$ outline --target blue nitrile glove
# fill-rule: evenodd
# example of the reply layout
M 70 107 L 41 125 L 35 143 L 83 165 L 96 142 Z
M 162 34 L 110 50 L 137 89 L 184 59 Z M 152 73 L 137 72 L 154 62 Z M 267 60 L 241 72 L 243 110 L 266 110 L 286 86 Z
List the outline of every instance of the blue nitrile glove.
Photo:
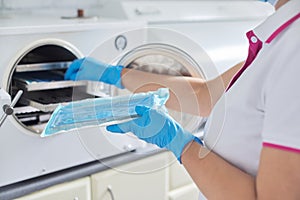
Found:
M 122 86 L 121 79 L 121 72 L 123 68 L 123 66 L 115 66 L 103 63 L 95 59 L 90 57 L 85 57 L 87 58 L 78 59 L 72 62 L 65 74 L 65 80 L 81 80 L 100 81 L 105 83 L 114 85 L 119 88 L 123 89 L 124 87 Z
M 149 143 L 157 145 L 158 147 L 165 148 L 173 152 L 176 157 L 181 164 L 181 155 L 184 148 L 187 144 L 193 140 L 197 141 L 198 143 L 202 144 L 201 140 L 196 137 L 190 133 L 186 131 L 173 119 L 166 113 L 160 110 L 151 109 L 147 107 L 143 106 L 137 106 L 135 109 L 136 113 L 141 116 L 140 117 L 131 121 L 115 125 L 108 126 L 106 129 L 111 132 L 120 133 L 132 132 L 139 138 Z
M 277 4 L 278 0 L 259 0 L 261 1 L 270 3 L 273 7 L 274 6 Z

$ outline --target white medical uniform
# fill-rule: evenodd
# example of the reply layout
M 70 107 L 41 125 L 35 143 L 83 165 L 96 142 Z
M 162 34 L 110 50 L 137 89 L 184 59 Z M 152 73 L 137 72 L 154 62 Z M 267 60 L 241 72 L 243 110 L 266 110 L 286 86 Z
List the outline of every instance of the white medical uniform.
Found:
M 242 68 L 238 75 L 237 79 L 221 98 L 216 105 L 206 125 L 204 139 L 205 145 L 223 158 L 244 171 L 256 177 L 258 169 L 261 149 L 264 146 L 300 153 L 300 106 L 300 0 L 291 0 L 279 9 L 263 23 L 247 34 L 250 42 L 249 54 L 246 67 Z

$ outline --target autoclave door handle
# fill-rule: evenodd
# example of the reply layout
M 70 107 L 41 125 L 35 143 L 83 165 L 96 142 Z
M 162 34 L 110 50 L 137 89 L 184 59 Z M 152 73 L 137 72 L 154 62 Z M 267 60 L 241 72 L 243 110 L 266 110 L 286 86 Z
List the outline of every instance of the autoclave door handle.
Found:
M 7 116 L 12 115 L 14 111 L 14 107 L 20 98 L 23 93 L 23 91 L 21 90 L 19 90 L 16 95 L 12 101 L 10 105 L 6 104 L 2 106 L 4 113 L 1 118 L 0 121 L 0 127 L 2 126 L 7 117 Z

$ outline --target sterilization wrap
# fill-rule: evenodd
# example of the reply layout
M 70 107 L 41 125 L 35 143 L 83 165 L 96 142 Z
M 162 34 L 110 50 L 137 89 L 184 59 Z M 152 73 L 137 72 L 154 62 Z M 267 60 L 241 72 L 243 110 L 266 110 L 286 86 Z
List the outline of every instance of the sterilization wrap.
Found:
M 156 91 L 144 93 L 137 93 L 129 95 L 112 97 L 98 98 L 89 99 L 73 102 L 71 102 L 66 105 L 59 105 L 55 110 L 51 116 L 41 136 L 44 137 L 67 131 L 73 129 L 89 126 L 103 126 L 118 123 L 123 120 L 137 117 L 137 113 L 135 112 L 135 108 L 137 105 L 146 106 L 153 108 L 160 107 L 164 106 L 169 97 L 169 90 L 166 88 L 161 88 Z

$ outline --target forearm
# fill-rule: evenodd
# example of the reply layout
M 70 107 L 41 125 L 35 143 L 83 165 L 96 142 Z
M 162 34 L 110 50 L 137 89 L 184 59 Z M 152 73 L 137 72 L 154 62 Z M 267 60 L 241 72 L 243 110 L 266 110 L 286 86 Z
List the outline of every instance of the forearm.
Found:
M 206 83 L 203 79 L 190 77 L 178 76 L 172 76 L 155 74 L 131 69 L 124 69 L 122 72 L 122 84 L 129 90 L 133 92 L 143 92 L 157 90 L 158 88 L 165 87 L 170 89 L 170 97 L 166 105 L 169 108 L 175 110 L 193 114 L 198 115 L 206 115 L 207 110 L 210 109 L 210 96 L 206 87 Z
M 209 199 L 256 199 L 255 178 L 237 168 L 226 161 L 216 154 L 208 150 L 204 147 L 195 142 L 191 142 L 186 148 L 181 158 L 183 164 L 193 179 L 196 184 L 204 195 Z
M 166 105 L 167 107 L 171 109 L 196 115 L 205 116 L 209 115 L 213 107 L 220 97 L 224 92 L 235 73 L 240 69 L 243 64 L 243 61 L 228 70 L 219 76 L 212 80 L 207 81 L 203 79 L 194 77 L 174 76 L 162 75 L 139 71 L 139 70 L 128 69 L 126 68 L 122 70 L 122 85 L 132 92 L 143 92 L 157 90 L 158 88 L 165 87 L 170 89 L 170 97 Z

